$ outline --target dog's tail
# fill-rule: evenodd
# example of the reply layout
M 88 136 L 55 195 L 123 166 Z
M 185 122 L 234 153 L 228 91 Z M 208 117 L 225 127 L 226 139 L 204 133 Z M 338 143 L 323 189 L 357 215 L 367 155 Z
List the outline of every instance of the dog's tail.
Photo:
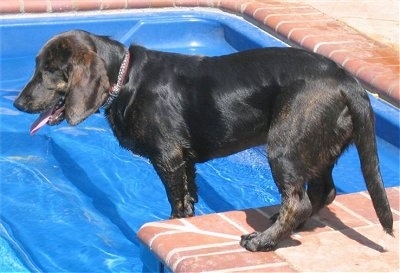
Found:
M 343 71 L 346 75 L 340 78 L 342 95 L 346 100 L 346 104 L 352 117 L 353 127 L 353 140 L 358 152 L 361 164 L 362 173 L 376 213 L 382 226 L 387 233 L 393 236 L 393 218 L 389 203 L 383 183 L 379 166 L 375 133 L 374 114 L 367 94 L 358 82 L 351 76 L 347 72 Z

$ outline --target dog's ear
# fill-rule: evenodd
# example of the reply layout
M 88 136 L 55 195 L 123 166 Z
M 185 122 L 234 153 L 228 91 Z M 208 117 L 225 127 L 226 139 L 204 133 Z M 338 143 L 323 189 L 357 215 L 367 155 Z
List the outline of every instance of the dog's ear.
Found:
M 99 57 L 93 50 L 85 50 L 77 54 L 73 54 L 69 66 L 68 95 L 66 96 L 65 109 L 65 115 L 66 119 L 70 125 L 76 125 L 98 110 L 105 100 L 107 96 L 110 85 L 104 60 Z

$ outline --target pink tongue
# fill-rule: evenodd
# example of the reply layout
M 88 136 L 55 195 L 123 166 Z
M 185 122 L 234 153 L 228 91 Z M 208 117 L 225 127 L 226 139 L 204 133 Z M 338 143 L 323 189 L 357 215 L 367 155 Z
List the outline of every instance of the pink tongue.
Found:
M 40 114 L 40 115 L 31 126 L 30 130 L 30 134 L 32 135 L 34 134 L 42 127 L 47 123 L 53 111 L 53 108 L 51 108 L 51 109 L 47 111 Z

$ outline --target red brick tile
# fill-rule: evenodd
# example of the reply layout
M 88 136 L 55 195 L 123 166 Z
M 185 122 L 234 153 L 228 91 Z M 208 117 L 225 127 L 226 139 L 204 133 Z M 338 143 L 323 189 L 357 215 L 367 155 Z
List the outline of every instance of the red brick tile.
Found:
M 388 89 L 384 89 L 384 93 L 390 97 L 387 99 L 392 101 L 394 105 L 399 105 L 400 101 L 400 87 L 399 80 L 394 81 L 396 82 L 391 82 Z M 379 86 L 379 81 L 377 85 Z
M 400 76 L 398 73 L 390 73 L 393 71 L 387 70 L 377 70 L 377 74 L 376 72 L 375 75 L 371 75 L 370 78 L 373 79 L 369 82 L 373 85 L 382 86 L 382 87 L 386 87 L 386 90 L 389 90 L 391 86 L 396 86 L 399 84 L 399 80 Z M 361 78 L 363 75 L 359 73 Z
M 369 64 L 368 63 L 362 60 L 348 56 L 342 64 L 350 73 L 355 74 L 360 68 L 365 66 Z
M 360 57 L 366 60 L 389 66 L 396 66 L 397 68 L 396 72 L 399 72 L 400 59 L 399 58 L 399 52 L 391 51 L 389 47 L 384 47 L 374 46 L 370 48 L 360 48 Z
M 175 0 L 150 0 L 150 5 L 152 8 L 169 7 L 173 7 L 175 2 Z
M 270 8 L 269 10 L 269 5 L 257 2 L 251 2 L 247 1 L 250 3 L 245 3 L 247 4 L 241 6 L 241 12 L 251 16 L 253 16 L 256 14 L 257 10 L 266 10 L 271 12 Z
M 282 30 L 278 32 L 290 40 L 298 45 L 301 45 L 303 40 L 307 37 L 311 36 L 315 36 L 315 34 L 313 34 L 313 28 L 310 28 L 306 27 L 302 28 L 298 27 L 300 28 L 294 28 L 289 30 L 289 28 L 288 27 L 287 31 Z M 289 23 L 292 24 L 296 24 L 296 22 L 294 23 L 287 21 L 286 20 L 285 24 L 281 24 L 284 28 L 285 26 L 285 25 Z M 323 22 L 319 21 L 317 22 L 320 24 Z
M 177 244 L 174 248 L 170 250 L 166 257 L 164 259 L 166 264 L 172 268 L 185 258 L 188 257 L 210 255 L 216 255 L 224 253 L 236 253 L 241 255 L 247 251 L 241 247 L 238 241 L 227 241 L 229 242 L 207 244 L 203 243 L 198 245 L 186 246 L 182 246 Z
M 199 4 L 199 6 L 204 7 L 219 7 L 220 3 L 220 1 L 214 0 L 215 1 L 211 0 L 198 0 Z
M 244 267 L 240 268 L 237 269 L 241 271 L 236 271 L 237 272 L 245 273 L 246 272 L 250 273 L 261 272 L 265 273 L 270 272 L 299 272 L 284 263 L 282 264 L 276 263 L 272 264 L 266 264 L 258 266 L 251 266 L 243 268 Z M 233 269 L 236 270 L 236 269 L 237 268 Z M 235 271 L 231 271 L 234 272 L 236 272 Z
M 282 263 L 282 259 L 272 252 L 268 253 L 251 253 L 240 247 L 238 242 L 235 244 L 205 245 L 201 245 L 191 248 L 176 248 L 172 250 L 173 254 L 165 258 L 167 266 L 175 271 L 173 272 L 196 272 L 194 271 L 202 272 L 202 271 L 227 269 L 239 267 L 251 266 L 263 264 Z
M 359 36 L 355 35 L 342 35 L 339 33 L 333 33 L 335 32 L 323 34 L 319 31 L 315 31 L 311 34 L 305 35 L 301 40 L 300 45 L 307 48 L 312 49 L 312 51 L 317 52 L 326 56 L 328 56 L 332 51 L 354 47 L 353 45 L 358 45 L 364 42 Z
M 364 194 L 358 193 L 360 194 L 354 194 L 353 193 L 352 198 L 344 198 L 344 196 L 339 196 L 336 200 L 336 205 L 340 204 L 344 206 L 349 210 L 350 210 L 356 215 L 357 215 L 363 219 L 375 224 L 379 224 L 379 221 L 374 210 L 371 199 L 370 198 L 368 193 L 362 193 Z
M 382 75 L 386 76 L 390 79 L 398 79 L 399 71 L 398 72 L 398 67 L 391 67 L 387 65 L 381 64 L 382 63 L 367 62 L 368 65 L 361 67 L 356 71 L 355 76 L 360 78 L 366 82 L 371 83 L 378 77 Z
M 47 1 L 45 0 L 25 0 L 23 1 L 24 5 L 23 8 L 25 13 L 36 13 L 47 12 L 48 10 Z
M 280 24 L 283 25 L 289 24 L 293 27 L 301 27 L 305 24 L 309 24 L 310 20 L 299 21 L 298 19 L 294 18 L 290 18 L 290 16 L 295 16 L 293 15 L 300 16 L 308 16 L 312 13 L 319 14 L 315 9 L 311 9 L 302 7 L 295 8 L 291 7 L 279 6 L 272 4 L 267 4 L 269 5 L 264 5 L 260 8 L 249 8 L 250 6 L 246 7 L 245 13 L 248 14 L 260 22 L 266 22 L 268 26 L 272 27 L 272 24 L 268 24 L 268 20 L 273 17 L 277 18 L 278 20 L 284 16 L 289 17 L 289 19 L 279 21 L 274 28 L 276 29 Z M 329 21 L 333 21 L 331 18 Z
M 300 23 L 309 21 L 320 22 L 326 22 L 327 18 L 321 13 L 317 12 L 313 12 L 309 14 L 273 14 L 269 15 L 264 19 L 263 23 L 268 26 L 275 30 L 276 30 L 278 26 L 289 22 L 294 23 L 298 22 Z
M 52 0 L 51 2 L 50 0 L 51 11 L 54 12 L 58 12 L 73 11 L 74 9 L 74 4 L 73 0 Z
M 241 221 L 243 226 L 245 222 L 247 224 L 246 229 L 250 229 L 252 231 L 263 231 L 265 230 L 272 225 L 272 221 L 270 219 L 272 216 L 276 214 L 279 210 L 279 206 L 274 206 L 270 207 L 260 208 L 256 210 L 254 209 L 245 210 L 246 219 L 237 219 L 233 217 L 231 217 L 234 221 L 240 223 Z
M 378 48 L 375 46 L 368 43 L 368 41 L 362 41 L 358 40 L 353 43 L 331 44 L 323 44 L 319 46 L 317 52 L 321 54 L 326 56 L 333 57 L 334 52 L 341 52 L 346 54 L 346 57 L 351 57 L 356 59 L 360 59 L 385 66 L 399 66 L 398 57 L 395 53 L 384 48 Z
M 328 57 L 337 63 L 343 66 L 343 63 L 347 60 L 349 59 L 350 52 L 346 49 L 342 49 L 343 48 L 339 49 L 335 49 L 330 52 Z
M 247 272 L 322 271 L 342 270 L 349 271 L 362 271 L 368 268 L 378 268 L 379 264 L 374 261 L 385 261 L 381 269 L 391 271 L 398 266 L 398 248 L 398 238 L 393 238 L 385 235 L 376 220 L 375 213 L 366 192 L 338 196 L 335 202 L 308 221 L 301 231 L 294 233 L 288 238 L 279 243 L 277 250 L 265 253 L 254 253 L 246 251 L 239 246 L 239 235 L 244 231 L 263 230 L 271 224 L 268 218 L 278 211 L 279 206 L 228 212 L 177 220 L 178 219 L 146 224 L 138 233 L 139 238 L 146 243 L 150 244 L 153 252 L 171 269 L 175 272 L 216 272 L 220 271 L 229 272 L 234 271 Z M 399 189 L 387 189 L 389 199 L 391 203 L 395 202 L 395 208 L 398 208 Z M 340 261 L 340 265 L 332 265 L 332 260 Z M 398 216 L 395 220 L 395 228 L 398 229 Z M 330 259 L 325 260 L 328 252 Z M 381 252 L 384 248 L 389 252 Z
M 179 228 L 183 229 L 184 225 L 179 221 L 175 219 L 176 220 L 172 220 L 162 221 L 154 223 L 150 223 L 143 225 L 141 229 L 139 230 L 138 235 L 144 243 L 151 245 L 151 243 L 155 236 L 157 236 L 166 232 L 179 230 Z
M 221 0 L 220 2 L 220 6 L 229 10 L 236 12 L 242 13 L 247 5 L 253 1 L 245 0 L 236 0 L 238 1 L 230 0 Z
M 150 5 L 151 0 L 127 0 L 127 8 L 147 8 L 151 7 L 151 3 Z
M 234 269 L 239 271 L 242 268 L 247 269 L 253 268 L 253 270 L 258 269 L 271 269 L 274 271 L 279 268 L 284 269 L 290 269 L 287 263 L 283 262 L 279 257 L 272 253 L 254 253 L 248 252 L 234 253 L 211 253 L 203 255 L 188 257 L 177 263 L 172 269 L 175 272 L 205 272 L 221 270 L 225 270 L 230 271 Z
M 386 191 L 391 207 L 392 208 L 398 212 L 400 212 L 400 188 L 398 187 L 392 187 L 390 188 L 386 188 Z
M 114 9 L 125 9 L 127 4 L 125 0 L 102 0 L 101 9 L 107 10 Z
M 76 1 L 75 4 L 75 9 L 78 11 L 97 10 L 100 10 L 102 1 L 100 0 L 86 0 L 84 1 Z
M 274 11 L 270 9 L 266 8 L 260 8 L 258 9 L 252 10 L 248 10 L 244 11 L 248 14 L 248 13 L 252 13 L 252 15 L 251 16 L 256 20 L 262 23 L 268 15 L 274 14 Z
M 232 212 L 207 215 L 204 215 L 190 219 L 190 224 L 195 226 L 197 228 L 205 231 L 209 231 L 218 232 L 226 234 L 235 235 L 239 238 L 240 234 L 252 232 L 252 230 L 246 226 L 240 226 L 246 216 L 245 212 L 241 211 L 230 211 Z M 188 219 L 181 220 L 184 222 L 188 221 Z
M 378 65 L 382 65 L 382 67 L 386 66 L 397 67 L 399 66 L 399 56 L 397 52 L 391 51 L 386 48 L 379 47 L 366 41 L 359 40 L 354 43 L 350 43 L 341 45 L 341 48 L 349 51 L 349 56 L 367 61 L 372 63 L 376 63 Z M 396 72 L 399 71 L 398 67 Z
M 24 9 L 20 6 L 20 2 L 18 0 L 15 0 L 11 1 L 1 1 L 0 4 L 0 13 L 17 13 L 22 12 L 20 11 Z
M 314 31 L 322 28 L 331 31 L 335 31 L 341 27 L 337 25 L 333 19 L 328 19 L 324 21 L 304 21 L 300 22 L 298 21 L 294 22 L 288 21 L 283 21 L 277 25 L 276 30 L 279 33 L 290 39 L 295 38 L 293 39 L 300 40 L 305 35 L 314 33 Z
M 394 105 L 399 105 L 400 101 L 400 88 L 399 77 L 394 75 L 386 75 L 382 74 L 380 75 L 375 77 L 372 83 L 364 83 L 366 84 L 368 89 L 377 94 L 378 96 Z
M 174 6 L 179 7 L 195 7 L 199 6 L 199 0 L 175 0 L 175 2 Z
M 317 12 L 317 10 L 307 5 L 303 5 L 299 4 L 295 6 L 288 3 L 280 2 L 266 1 L 262 3 L 257 2 L 251 3 L 246 6 L 244 12 L 245 13 L 253 17 L 257 15 L 257 13 L 264 13 L 277 15 L 304 14 L 308 14 L 313 12 Z M 261 22 L 265 20 L 262 18 Z
M 225 0 L 221 0 L 220 5 L 220 7 L 224 7 L 223 8 L 228 10 L 231 11 L 235 12 L 239 12 L 237 8 L 238 8 L 238 3 L 237 5 L 236 1 Z
M 360 217 L 356 217 L 350 212 L 339 203 L 335 201 L 334 203 L 323 209 L 318 213 L 318 220 L 320 221 L 329 227 L 335 230 L 341 230 L 358 227 L 365 226 L 371 224 L 366 218 L 366 220 Z

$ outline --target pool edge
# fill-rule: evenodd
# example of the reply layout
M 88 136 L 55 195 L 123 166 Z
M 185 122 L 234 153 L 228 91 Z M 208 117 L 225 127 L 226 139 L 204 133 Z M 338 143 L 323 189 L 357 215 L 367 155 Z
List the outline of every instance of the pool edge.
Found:
M 276 212 L 279 206 L 274 206 L 204 215 L 192 218 L 168 220 L 148 223 L 142 226 L 138 233 L 141 243 L 141 257 L 145 265 L 145 272 L 262 272 L 299 272 L 344 271 L 353 272 L 374 271 L 393 272 L 398 269 L 399 239 L 398 233 L 399 219 L 399 187 L 386 188 L 394 216 L 395 238 L 384 233 L 378 221 L 367 192 L 362 192 L 337 196 L 335 201 L 310 219 L 301 230 L 294 232 L 291 237 L 281 242 L 276 250 L 268 252 L 248 252 L 239 246 L 240 235 L 264 228 L 272 224 L 268 218 Z

